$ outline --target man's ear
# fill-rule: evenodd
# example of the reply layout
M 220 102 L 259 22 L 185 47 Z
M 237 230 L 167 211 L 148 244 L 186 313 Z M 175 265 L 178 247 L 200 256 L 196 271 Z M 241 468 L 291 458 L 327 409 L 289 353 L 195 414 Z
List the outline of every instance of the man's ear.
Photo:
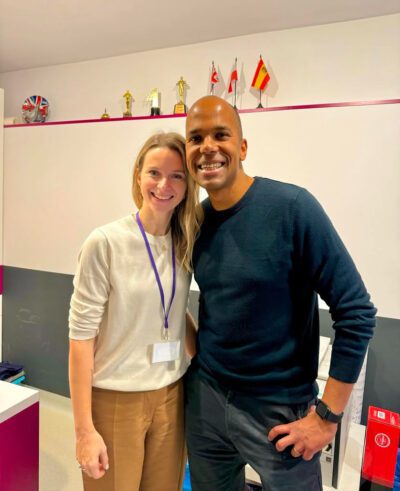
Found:
M 247 141 L 246 139 L 242 139 L 240 146 L 240 160 L 243 161 L 246 159 L 247 153 Z

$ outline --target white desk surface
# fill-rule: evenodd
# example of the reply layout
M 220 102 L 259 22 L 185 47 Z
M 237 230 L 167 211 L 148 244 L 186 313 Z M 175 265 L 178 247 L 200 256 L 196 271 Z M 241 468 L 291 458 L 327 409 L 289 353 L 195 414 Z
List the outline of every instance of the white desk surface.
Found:
M 366 427 L 357 423 L 351 422 L 350 427 L 343 465 L 339 481 L 338 491 L 358 491 L 359 489 L 360 476 L 363 456 L 364 443 Z M 334 488 L 324 487 L 324 491 L 329 491 L 334 490 Z
M 15 415 L 39 401 L 39 391 L 34 389 L 7 382 L 0 381 L 0 423 L 1 423 Z
M 327 486 L 323 486 L 323 491 L 359 491 L 359 483 L 362 460 L 365 431 L 365 426 L 360 425 L 352 422 L 350 425 L 349 435 L 342 469 L 339 482 L 339 486 L 337 490 L 335 488 Z M 258 475 L 248 464 L 246 467 L 246 478 L 256 483 L 261 483 Z

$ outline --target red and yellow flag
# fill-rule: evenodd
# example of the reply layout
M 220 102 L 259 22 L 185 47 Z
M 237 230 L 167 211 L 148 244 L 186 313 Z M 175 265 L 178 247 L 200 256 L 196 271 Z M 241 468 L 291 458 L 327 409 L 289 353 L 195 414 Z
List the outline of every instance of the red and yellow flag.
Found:
M 267 84 L 270 79 L 270 76 L 264 63 L 261 57 L 260 58 L 253 79 L 251 86 L 257 89 L 262 90 L 266 87 Z

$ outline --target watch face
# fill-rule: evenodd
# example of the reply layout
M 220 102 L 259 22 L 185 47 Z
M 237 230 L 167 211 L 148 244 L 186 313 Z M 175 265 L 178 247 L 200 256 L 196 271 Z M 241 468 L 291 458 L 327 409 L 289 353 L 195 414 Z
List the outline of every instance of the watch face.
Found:
M 316 408 L 317 412 L 322 419 L 325 419 L 329 413 L 330 411 L 326 404 L 321 401 L 319 401 Z
M 343 415 L 343 413 L 342 413 L 338 415 L 332 412 L 326 403 L 325 404 L 322 400 L 318 400 L 318 402 L 316 406 L 316 411 L 319 416 L 324 420 L 326 420 L 335 423 L 339 423 Z

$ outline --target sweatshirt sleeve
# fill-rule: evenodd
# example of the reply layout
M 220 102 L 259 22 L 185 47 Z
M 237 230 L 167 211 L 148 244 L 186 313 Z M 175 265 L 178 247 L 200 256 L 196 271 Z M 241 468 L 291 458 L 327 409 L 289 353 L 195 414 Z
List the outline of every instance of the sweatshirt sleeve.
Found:
M 307 277 L 310 287 L 328 304 L 335 332 L 329 375 L 338 380 L 348 383 L 355 383 L 361 369 L 369 341 L 373 334 L 376 310 L 371 302 L 370 297 L 351 257 L 328 217 L 319 203 L 310 193 L 303 189 L 299 193 L 296 201 L 294 225 L 295 242 L 303 274 Z
M 73 281 L 74 291 L 71 299 L 69 315 L 69 338 L 77 340 L 83 340 L 90 339 L 97 336 L 99 328 L 109 296 L 110 287 L 109 274 L 109 253 L 107 240 L 105 236 L 101 231 L 97 229 L 91 233 L 83 245 L 79 255 L 77 271 Z

